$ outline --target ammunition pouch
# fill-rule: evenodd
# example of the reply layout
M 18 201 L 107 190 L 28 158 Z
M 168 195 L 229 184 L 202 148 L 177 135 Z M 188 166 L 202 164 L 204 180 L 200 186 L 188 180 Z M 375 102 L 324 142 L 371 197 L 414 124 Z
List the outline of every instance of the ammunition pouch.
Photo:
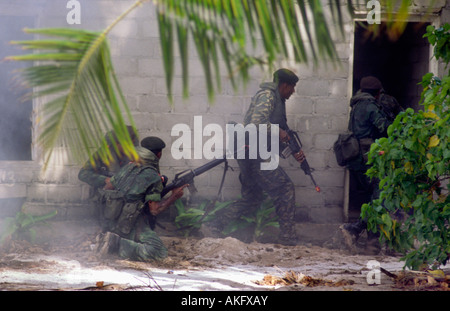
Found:
M 337 141 L 334 143 L 333 148 L 336 158 L 337 163 L 341 166 L 345 166 L 349 162 L 357 158 L 360 154 L 360 147 L 358 139 L 353 135 L 355 134 L 351 133 L 339 134 Z
M 141 213 L 143 206 L 143 202 L 132 202 L 130 203 L 126 203 L 123 205 L 122 212 L 119 217 L 117 221 L 116 227 L 116 231 L 120 231 L 118 233 L 129 234 L 133 228 L 134 228 L 138 218 Z
M 101 215 L 103 220 L 108 224 L 108 229 L 119 234 L 128 234 L 132 231 L 143 208 L 144 204 L 140 201 L 130 202 L 125 201 L 118 191 L 112 190 L 103 190 L 99 191 L 101 196 L 102 206 L 102 211 Z
M 124 203 L 125 203 L 121 195 L 117 191 L 113 190 L 99 190 L 101 197 L 102 208 L 101 215 L 103 219 L 110 220 L 116 220 L 119 216 L 121 214 Z

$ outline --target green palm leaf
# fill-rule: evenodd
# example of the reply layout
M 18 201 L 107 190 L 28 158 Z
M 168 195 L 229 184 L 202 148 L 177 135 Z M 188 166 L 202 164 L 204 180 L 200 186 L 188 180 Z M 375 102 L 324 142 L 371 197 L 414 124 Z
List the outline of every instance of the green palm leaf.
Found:
M 166 72 L 166 83 L 170 97 L 172 91 L 171 84 L 173 76 L 173 53 L 168 53 L 172 48 L 174 41 L 178 42 L 180 51 L 186 51 L 187 41 L 191 36 L 202 64 L 205 76 L 206 88 L 211 101 L 221 86 L 219 67 L 219 61 L 224 60 L 228 77 L 235 88 L 238 84 L 235 79 L 241 79 L 244 83 L 248 80 L 250 68 L 256 64 L 271 68 L 280 57 L 287 58 L 293 56 L 297 62 L 317 61 L 320 57 L 337 60 L 336 53 L 320 0 L 303 1 L 283 0 L 226 0 L 214 1 L 206 0 L 202 1 L 194 0 L 160 0 L 154 2 L 157 9 L 162 51 Z M 187 58 L 182 57 L 183 80 L 186 89 L 188 73 Z M 336 19 L 341 20 L 341 11 L 336 9 Z M 177 25 L 177 34 L 174 33 L 173 25 Z M 336 6 L 340 7 L 340 0 L 335 0 Z M 180 27 L 184 27 L 184 31 L 180 31 Z M 312 27 L 308 26 L 312 20 Z
M 26 33 L 43 35 L 55 39 L 47 39 L 13 42 L 26 49 L 38 51 L 32 54 L 8 57 L 7 59 L 19 61 L 35 61 L 35 65 L 24 70 L 23 74 L 28 86 L 34 88 L 32 96 L 51 96 L 52 100 L 47 101 L 43 106 L 37 122 L 39 134 L 37 143 L 44 149 L 44 168 L 46 168 L 55 151 L 56 147 L 65 147 L 68 152 L 70 158 L 80 163 L 90 156 L 100 146 L 104 147 L 100 153 L 103 160 L 107 161 L 111 159 L 111 154 L 106 145 L 104 133 L 109 130 L 114 130 L 127 156 L 133 159 L 138 158 L 126 127 L 127 123 L 133 125 L 133 119 L 124 98 L 114 72 L 106 36 L 113 26 L 129 12 L 127 11 L 103 32 L 94 32 L 85 30 L 52 28 L 48 29 L 26 29 Z
M 180 54 L 184 97 L 188 96 L 188 54 L 189 40 L 193 41 L 204 71 L 207 93 L 210 101 L 214 101 L 214 95 L 221 87 L 221 64 L 225 65 L 227 76 L 234 88 L 247 82 L 254 64 L 271 70 L 277 62 L 284 59 L 293 59 L 297 62 L 317 62 L 322 59 L 336 61 L 337 57 L 330 26 L 337 25 L 343 35 L 343 22 L 341 10 L 341 0 L 330 0 L 327 6 L 321 0 L 152 0 L 156 9 L 168 95 L 172 100 L 172 84 L 174 76 L 174 45 L 177 44 Z M 103 136 L 105 131 L 114 130 L 127 155 L 133 158 L 137 156 L 126 128 L 126 123 L 133 125 L 133 120 L 114 73 L 106 37 L 110 30 L 131 11 L 148 0 L 138 0 L 103 32 L 69 29 L 49 29 L 29 30 L 27 32 L 55 38 L 15 42 L 36 53 L 11 57 L 8 59 L 37 62 L 35 66 L 25 69 L 25 78 L 29 85 L 34 88 L 34 96 L 51 96 L 52 100 L 46 103 L 40 111 L 38 141 L 44 149 L 46 166 L 56 147 L 66 147 L 70 154 L 78 161 L 85 159 L 99 146 L 107 146 Z M 385 0 L 386 15 L 388 20 L 395 20 L 395 6 L 400 3 L 399 17 L 404 21 L 408 13 L 409 0 Z M 354 3 L 365 6 L 366 0 L 349 0 L 346 5 L 350 14 L 355 14 Z M 402 31 L 403 22 L 393 22 L 391 27 L 398 33 Z M 105 147 L 101 157 L 106 160 L 111 156 Z

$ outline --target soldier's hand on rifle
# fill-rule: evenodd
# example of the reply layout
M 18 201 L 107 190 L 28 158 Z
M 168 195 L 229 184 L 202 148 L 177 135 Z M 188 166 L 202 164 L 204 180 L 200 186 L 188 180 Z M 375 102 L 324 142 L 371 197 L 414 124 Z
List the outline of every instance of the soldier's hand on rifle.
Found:
M 283 142 L 287 142 L 291 139 L 290 138 L 288 134 L 287 131 L 284 130 L 280 128 L 279 131 L 280 141 Z
M 174 199 L 178 199 L 182 197 L 184 194 L 184 193 L 183 189 L 188 186 L 190 185 L 188 184 L 186 184 L 182 186 L 174 189 L 173 188 L 171 196 L 175 197 L 174 198 Z
M 301 163 L 305 160 L 305 156 L 302 150 L 301 150 L 297 153 L 296 153 L 293 155 L 296 160 L 300 163 Z
M 158 202 L 153 201 L 149 201 L 148 204 L 149 210 L 151 214 L 151 215 L 156 216 L 165 210 L 178 199 L 182 197 L 184 193 L 183 189 L 189 185 L 187 184 L 180 187 L 176 188 L 173 189 L 171 194 L 169 198 L 164 199 Z
M 105 179 L 105 185 L 103 189 L 106 190 L 114 190 L 115 188 L 110 181 L 110 178 L 109 177 Z

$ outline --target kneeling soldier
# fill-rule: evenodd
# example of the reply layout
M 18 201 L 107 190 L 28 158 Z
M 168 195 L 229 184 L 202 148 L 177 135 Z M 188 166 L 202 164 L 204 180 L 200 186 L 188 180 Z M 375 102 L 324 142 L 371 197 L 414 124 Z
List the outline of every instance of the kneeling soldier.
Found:
M 118 252 L 119 256 L 123 258 L 141 261 L 166 259 L 168 252 L 158 235 L 149 227 L 149 215 L 155 216 L 165 210 L 179 198 L 183 197 L 183 190 L 184 186 L 174 189 L 168 199 L 161 199 L 163 184 L 159 169 L 159 163 L 165 143 L 157 137 L 146 137 L 141 142 L 141 147 L 136 147 L 139 157 L 139 162 L 131 162 L 121 168 L 110 180 L 111 185 L 103 188 L 103 207 L 104 229 L 105 233 L 100 240 L 98 247 L 98 251 L 103 254 Z

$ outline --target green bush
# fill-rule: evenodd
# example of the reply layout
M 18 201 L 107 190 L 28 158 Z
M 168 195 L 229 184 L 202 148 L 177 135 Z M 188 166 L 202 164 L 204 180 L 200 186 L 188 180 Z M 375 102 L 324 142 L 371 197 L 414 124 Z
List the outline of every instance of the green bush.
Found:
M 0 233 L 0 247 L 7 243 L 11 240 L 15 240 L 20 239 L 29 238 L 30 242 L 34 243 L 36 236 L 36 232 L 33 227 L 37 224 L 42 223 L 49 219 L 53 218 L 57 213 L 57 211 L 53 211 L 47 214 L 39 216 L 34 216 L 26 213 L 20 210 L 15 217 L 9 217 L 5 218 L 2 230 Z
M 450 77 L 448 73 L 440 79 L 429 72 L 423 78 L 421 84 L 423 88 L 421 103 L 424 109 L 417 112 L 410 108 L 399 114 L 388 130 L 388 137 L 379 139 L 370 147 L 368 164 L 372 166 L 367 172 L 368 177 L 379 178 L 380 198 L 362 206 L 362 216 L 368 220 L 368 229 L 374 232 L 380 232 L 380 240 L 392 248 L 404 254 L 405 266 L 416 270 L 424 265 L 435 267 L 446 263 L 450 255 L 450 232 L 449 227 L 450 213 L 449 186 L 450 172 L 450 151 L 449 146 L 450 128 L 449 123 Z M 434 48 L 434 56 L 448 64 L 450 57 L 450 24 L 440 28 L 428 27 L 426 36 Z
M 222 232 L 224 235 L 228 235 L 236 231 L 251 227 L 253 228 L 253 241 L 257 241 L 260 237 L 264 236 L 268 228 L 271 227 L 279 228 L 278 218 L 275 212 L 275 208 L 271 199 L 266 198 L 259 207 L 247 215 L 242 215 L 237 219 L 231 222 Z
M 185 236 L 189 236 L 192 231 L 200 228 L 202 224 L 210 221 L 216 217 L 216 213 L 220 210 L 226 207 L 232 203 L 232 201 L 220 202 L 215 202 L 214 207 L 211 207 L 212 202 L 205 201 L 200 204 L 196 206 L 188 207 L 185 206 L 181 199 L 178 199 L 174 204 L 177 211 L 177 215 L 175 219 L 175 224 L 178 229 L 183 232 Z

